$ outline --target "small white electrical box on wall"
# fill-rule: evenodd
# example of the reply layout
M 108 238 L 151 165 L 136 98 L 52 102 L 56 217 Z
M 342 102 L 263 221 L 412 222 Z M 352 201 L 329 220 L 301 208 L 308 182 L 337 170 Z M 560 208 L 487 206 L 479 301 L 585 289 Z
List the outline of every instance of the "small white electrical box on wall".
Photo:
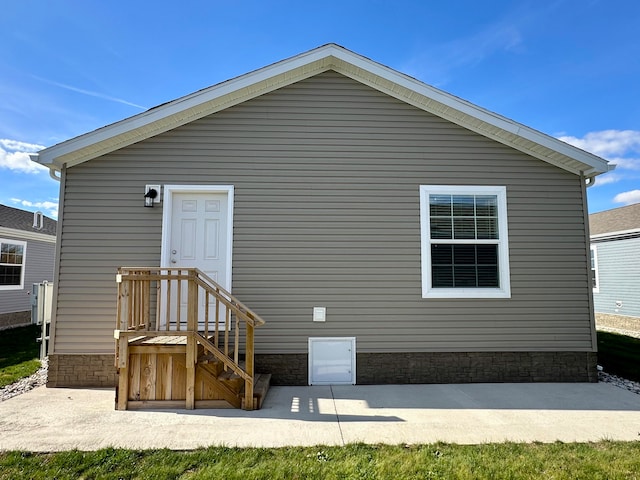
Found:
M 325 322 L 326 320 L 326 307 L 313 307 L 313 321 L 316 322 Z

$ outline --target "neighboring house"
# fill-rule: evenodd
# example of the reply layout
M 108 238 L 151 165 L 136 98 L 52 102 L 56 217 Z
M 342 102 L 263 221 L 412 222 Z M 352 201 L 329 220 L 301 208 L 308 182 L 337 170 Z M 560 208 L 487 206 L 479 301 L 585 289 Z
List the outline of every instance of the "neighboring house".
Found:
M 31 293 L 33 284 L 53 280 L 56 234 L 56 221 L 41 215 L 0 204 L 0 328 L 28 324 L 31 320 Z
M 589 215 L 591 242 L 591 262 L 595 311 L 598 325 L 622 328 L 640 331 L 640 203 L 626 206 Z
M 446 93 L 336 45 L 330 44 L 200 91 L 46 149 L 31 157 L 61 176 L 61 226 L 48 385 L 115 385 L 113 332 L 116 312 L 116 269 L 122 266 L 200 266 L 268 322 L 255 333 L 256 370 L 271 373 L 275 384 L 307 384 L 316 357 L 310 354 L 310 339 L 349 339 L 349 349 L 337 348 L 334 355 L 353 354 L 354 368 L 346 371 L 337 358 L 335 368 L 354 377 L 346 383 L 418 383 L 532 381 L 597 381 L 595 332 L 588 261 L 586 185 L 610 167 L 605 160 Z M 145 194 L 150 188 L 160 191 L 152 208 L 145 208 Z

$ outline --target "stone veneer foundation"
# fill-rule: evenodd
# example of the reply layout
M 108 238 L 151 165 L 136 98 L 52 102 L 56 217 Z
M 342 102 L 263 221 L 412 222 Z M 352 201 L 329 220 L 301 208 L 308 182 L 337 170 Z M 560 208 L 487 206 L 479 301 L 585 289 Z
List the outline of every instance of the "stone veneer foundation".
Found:
M 47 387 L 114 387 L 117 382 L 117 371 L 114 364 L 114 354 L 92 355 L 75 355 L 53 354 L 49 356 Z
M 29 325 L 31 322 L 31 311 L 24 311 L 22 312 L 17 312 L 2 314 L 0 314 L 0 330 L 8 328 L 13 328 L 15 327 Z
M 410 384 L 433 383 L 481 383 L 504 382 L 597 382 L 597 354 L 593 352 L 409 352 L 405 353 L 356 353 L 356 384 Z M 256 355 L 256 371 L 272 373 L 272 385 L 308 385 L 308 373 L 307 354 L 290 354 L 286 355 Z
M 570 382 L 597 382 L 597 354 L 593 352 L 411 352 L 407 353 L 358 353 L 356 359 L 357 384 L 416 384 L 439 383 Z M 117 378 L 113 355 L 67 355 L 55 354 L 49 356 L 48 387 L 115 387 Z M 308 354 L 257 354 L 255 358 L 256 373 L 272 373 L 272 385 L 308 385 Z

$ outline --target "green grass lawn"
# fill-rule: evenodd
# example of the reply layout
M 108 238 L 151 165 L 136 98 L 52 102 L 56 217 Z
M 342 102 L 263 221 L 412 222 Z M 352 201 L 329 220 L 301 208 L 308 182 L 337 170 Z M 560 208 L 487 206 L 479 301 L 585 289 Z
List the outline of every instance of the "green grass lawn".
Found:
M 30 376 L 40 368 L 41 364 L 38 359 L 39 355 L 40 345 L 36 340 L 40 333 L 40 327 L 36 325 L 29 325 L 29 326 L 0 331 L 0 388 L 10 384 L 24 377 Z
M 604 441 L 596 443 L 517 444 L 513 443 L 477 445 L 473 446 L 443 444 L 400 446 L 352 444 L 345 447 L 303 447 L 273 449 L 259 448 L 248 449 L 217 447 L 184 452 L 161 450 L 138 451 L 115 449 L 106 449 L 95 452 L 72 451 L 52 454 L 33 454 L 17 452 L 0 453 L 0 479 L 201 479 L 395 479 L 604 479 L 640 479 L 640 442 L 613 442 Z
M 598 331 L 598 364 L 603 366 L 605 372 L 623 377 L 631 380 L 640 381 L 640 339 L 618 334 Z

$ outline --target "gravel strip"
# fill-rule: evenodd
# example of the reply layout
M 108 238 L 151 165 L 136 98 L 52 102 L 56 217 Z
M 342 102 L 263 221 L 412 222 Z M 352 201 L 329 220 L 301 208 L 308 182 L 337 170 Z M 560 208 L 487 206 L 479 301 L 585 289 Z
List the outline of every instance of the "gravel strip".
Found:
M 640 395 L 640 382 L 637 382 L 619 377 L 615 375 L 608 374 L 602 371 L 598 371 L 598 378 L 599 382 L 610 383 L 616 386 L 630 391 L 636 394 Z
M 41 368 L 34 374 L 28 377 L 22 379 L 12 384 L 6 386 L 0 389 L 0 402 L 27 392 L 36 387 L 47 384 L 48 358 L 45 358 L 42 362 Z

